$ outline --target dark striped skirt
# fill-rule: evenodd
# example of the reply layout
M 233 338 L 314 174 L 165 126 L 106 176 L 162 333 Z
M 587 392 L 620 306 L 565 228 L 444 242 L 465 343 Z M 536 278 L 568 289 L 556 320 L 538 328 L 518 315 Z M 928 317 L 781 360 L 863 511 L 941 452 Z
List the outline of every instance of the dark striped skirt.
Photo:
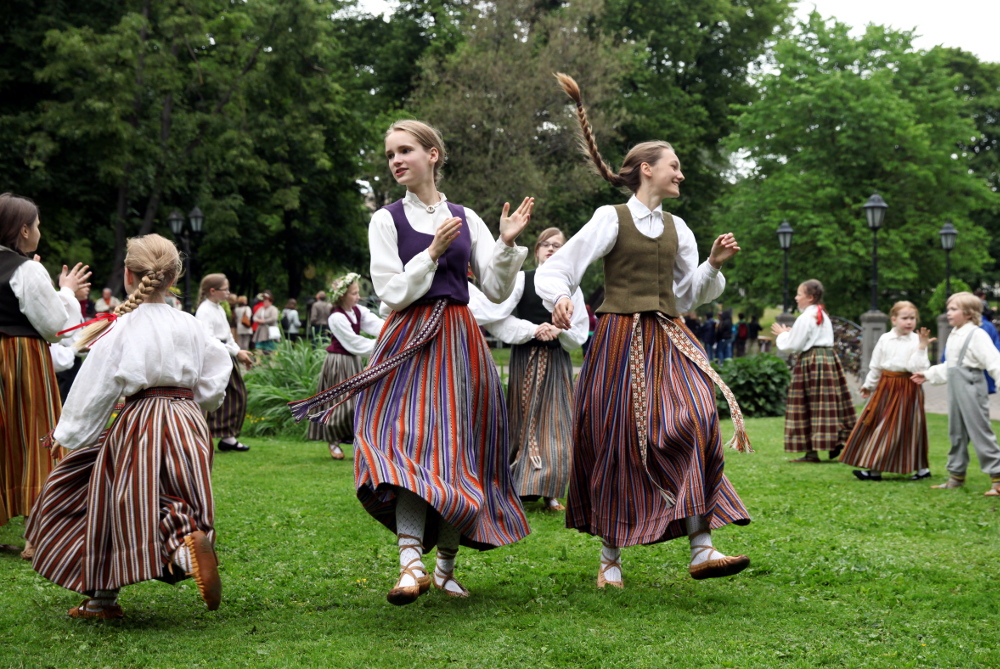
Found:
M 358 395 L 355 417 L 355 478 L 358 498 L 370 514 L 396 533 L 395 488 L 405 488 L 429 503 L 424 542 L 426 549 L 436 545 L 440 518 L 460 530 L 462 545 L 484 550 L 516 542 L 530 532 L 510 471 L 506 411 L 502 386 L 492 356 L 468 307 L 450 303 L 444 310 L 439 333 L 414 356 Z M 408 346 L 435 308 L 433 304 L 417 304 L 388 317 L 369 362 L 369 369 Z
M 224 403 L 216 410 L 205 414 L 211 435 L 214 439 L 235 438 L 240 436 L 247 411 L 247 393 L 246 388 L 237 359 L 232 357 L 233 369 L 226 387 Z
M 308 422 L 307 439 L 335 444 L 352 442 L 354 438 L 354 416 L 356 400 L 352 397 L 335 407 L 326 423 Z M 358 356 L 341 354 L 328 352 L 321 371 L 318 392 L 333 387 L 363 371 L 362 359 Z
M 673 344 L 653 314 L 641 314 L 640 325 L 645 368 L 648 424 L 640 443 L 632 401 L 632 379 L 628 359 L 633 333 L 631 315 L 604 314 L 600 318 L 576 388 L 574 450 L 566 518 L 567 527 L 598 536 L 617 546 L 657 543 L 688 534 L 683 519 L 695 515 L 706 516 L 712 530 L 730 523 L 744 525 L 750 522 L 748 512 L 724 473 L 723 447 L 713 383 L 708 376 Z M 685 334 L 700 349 L 697 339 L 684 327 Z M 676 500 L 672 505 L 660 492 L 661 488 Z
M 181 570 L 168 568 L 171 553 L 183 542 L 184 536 L 200 529 L 214 541 L 214 510 L 210 476 L 213 452 L 206 420 L 188 389 L 154 388 L 128 398 L 122 411 L 97 445 L 71 452 L 51 473 L 28 525 L 26 536 L 35 546 L 34 569 L 46 578 L 66 588 L 88 595 L 99 589 L 113 589 L 151 579 L 175 582 L 185 577 Z
M 856 423 L 856 414 L 841 363 L 832 347 L 815 347 L 802 353 L 794 367 L 787 397 L 784 439 L 785 452 L 831 451 L 844 445 Z
M 41 440 L 53 430 L 62 408 L 48 343 L 39 338 L 0 336 L 0 525 L 6 524 L 12 517 L 29 515 L 55 463 L 54 453 L 42 447 Z
M 882 472 L 905 474 L 928 467 L 928 440 L 922 388 L 910 380 L 911 373 L 883 371 L 880 380 L 851 433 L 839 461 L 850 465 Z
M 522 498 L 539 496 L 558 498 L 564 495 L 569 481 L 572 447 L 572 363 L 570 354 L 560 347 L 518 345 L 512 347 L 508 382 L 507 403 L 513 462 L 511 466 L 517 490 Z

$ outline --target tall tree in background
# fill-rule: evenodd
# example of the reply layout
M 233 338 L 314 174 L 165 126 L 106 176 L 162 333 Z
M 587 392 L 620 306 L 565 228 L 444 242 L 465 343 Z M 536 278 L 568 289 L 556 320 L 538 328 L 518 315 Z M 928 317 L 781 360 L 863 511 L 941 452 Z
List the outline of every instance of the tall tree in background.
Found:
M 879 240 L 880 307 L 884 312 L 894 298 L 905 296 L 921 305 L 944 276 L 944 255 L 939 246 L 938 231 L 947 218 L 963 231 L 951 259 L 957 277 L 979 272 L 987 261 L 988 233 L 973 221 L 975 213 L 995 207 L 998 198 L 981 175 L 970 174 L 970 156 L 960 148 L 978 133 L 955 89 L 959 79 L 947 71 L 944 51 L 914 52 L 910 34 L 871 25 L 863 37 L 852 38 L 846 25 L 825 21 L 815 12 L 794 36 L 776 45 L 776 69 L 759 80 L 760 99 L 741 107 L 731 149 L 748 153 L 753 169 L 722 201 L 721 221 L 734 230 L 744 248 L 728 275 L 753 297 L 777 302 L 781 294 L 781 256 L 774 233 L 780 222 L 787 219 L 795 229 L 790 266 L 791 283 L 817 277 L 827 285 L 826 301 L 832 312 L 854 318 L 868 308 L 872 239 L 861 206 L 874 191 L 880 192 L 890 206 Z

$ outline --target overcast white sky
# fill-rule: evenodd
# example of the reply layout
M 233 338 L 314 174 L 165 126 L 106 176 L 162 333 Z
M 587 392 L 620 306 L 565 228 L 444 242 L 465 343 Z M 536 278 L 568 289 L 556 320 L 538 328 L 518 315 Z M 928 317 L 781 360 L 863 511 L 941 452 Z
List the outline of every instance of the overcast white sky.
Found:
M 826 18 L 834 17 L 861 32 L 869 22 L 906 30 L 915 29 L 919 36 L 914 44 L 919 48 L 927 49 L 939 44 L 960 48 L 973 53 L 985 61 L 1000 62 L 1000 0 L 805 0 L 798 3 L 797 16 L 803 19 L 814 7 Z M 386 0 L 360 0 L 361 8 L 374 13 L 383 13 L 396 4 Z

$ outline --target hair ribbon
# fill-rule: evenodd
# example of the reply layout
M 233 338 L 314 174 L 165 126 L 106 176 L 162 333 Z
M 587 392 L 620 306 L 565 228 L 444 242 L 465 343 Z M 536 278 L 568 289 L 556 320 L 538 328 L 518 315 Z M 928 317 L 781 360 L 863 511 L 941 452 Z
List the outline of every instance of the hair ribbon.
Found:
M 94 318 L 84 322 L 78 325 L 56 333 L 56 336 L 62 336 L 73 331 L 101 321 L 110 321 L 113 323 L 118 317 L 115 313 L 105 312 L 98 315 Z

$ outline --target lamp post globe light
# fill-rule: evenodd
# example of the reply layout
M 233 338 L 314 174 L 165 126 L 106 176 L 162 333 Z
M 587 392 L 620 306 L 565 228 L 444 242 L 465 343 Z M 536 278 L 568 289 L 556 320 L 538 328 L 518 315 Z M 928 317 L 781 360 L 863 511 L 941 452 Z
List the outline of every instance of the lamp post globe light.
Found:
M 950 252 L 954 249 L 958 233 L 957 229 L 948 220 L 939 232 L 942 248 L 946 254 L 946 292 L 945 296 L 946 300 L 951 295 L 950 282 Z
M 788 313 L 789 309 L 788 290 L 788 252 L 790 248 L 792 237 L 794 233 L 793 229 L 786 220 L 781 223 L 776 232 L 778 237 L 780 247 L 783 251 L 784 260 L 783 283 L 783 313 Z
M 873 231 L 872 275 L 871 284 L 871 311 L 877 311 L 877 232 L 881 228 L 888 205 L 876 191 L 867 201 L 863 207 L 866 216 L 868 227 Z
M 194 237 L 196 245 L 200 240 L 203 233 L 205 220 L 203 212 L 196 206 L 189 212 L 187 222 L 181 212 L 175 209 L 167 216 L 167 221 L 174 236 L 181 241 L 184 258 L 184 296 L 183 307 L 185 311 L 191 312 L 191 276 L 195 266 L 195 253 L 191 249 L 191 238 Z

